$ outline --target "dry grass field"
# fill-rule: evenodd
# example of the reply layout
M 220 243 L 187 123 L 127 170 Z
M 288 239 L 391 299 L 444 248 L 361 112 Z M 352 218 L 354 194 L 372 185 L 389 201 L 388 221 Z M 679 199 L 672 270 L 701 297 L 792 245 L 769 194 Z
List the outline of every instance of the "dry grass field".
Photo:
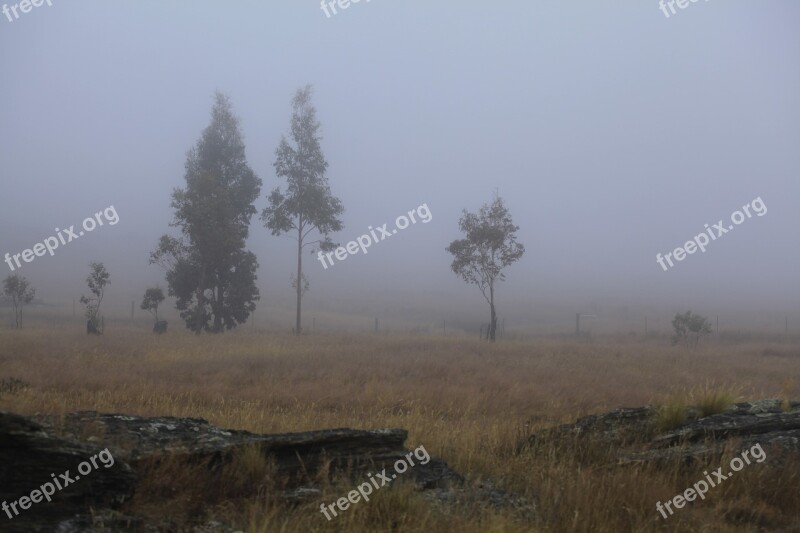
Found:
M 259 432 L 289 432 L 338 427 L 367 428 L 399 427 L 409 429 L 408 448 L 424 445 L 429 454 L 442 458 L 474 484 L 483 479 L 536 504 L 536 518 L 474 502 L 459 509 L 434 505 L 403 485 L 381 491 L 368 503 L 358 503 L 330 523 L 319 513 L 319 502 L 288 508 L 263 497 L 236 501 L 193 494 L 191 474 L 167 468 L 150 473 L 152 487 L 170 485 L 175 492 L 171 500 L 139 493 L 130 505 L 180 525 L 203 516 L 249 531 L 553 531 L 715 531 L 800 530 L 800 473 L 794 468 L 767 475 L 753 466 L 710 492 L 707 499 L 664 520 L 655 511 L 655 502 L 670 499 L 700 477 L 700 472 L 638 467 L 612 467 L 600 460 L 587 466 L 568 453 L 517 452 L 518 439 L 536 430 L 619 407 L 701 401 L 715 394 L 737 400 L 800 396 L 800 345 L 794 342 L 722 344 L 712 339 L 696 349 L 673 347 L 663 339 L 621 339 L 505 341 L 492 345 L 474 339 L 384 336 L 291 336 L 243 331 L 216 336 L 197 336 L 178 331 L 161 337 L 133 329 L 109 331 L 104 337 L 92 337 L 68 329 L 0 331 L 0 379 L 14 377 L 30 384 L 26 390 L 0 395 L 0 409 L 27 415 L 92 410 L 152 416 L 161 415 L 202 417 L 219 426 Z M 322 500 L 330 502 L 352 487 L 333 486 Z M 242 457 L 242 468 L 258 471 Z

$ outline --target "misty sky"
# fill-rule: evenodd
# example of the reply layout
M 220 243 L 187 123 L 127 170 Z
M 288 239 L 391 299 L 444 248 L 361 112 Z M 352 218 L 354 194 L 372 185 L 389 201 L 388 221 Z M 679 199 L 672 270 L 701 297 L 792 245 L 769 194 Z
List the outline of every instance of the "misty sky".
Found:
M 422 319 L 461 316 L 485 320 L 488 310 L 477 288 L 466 285 L 450 271 L 446 246 L 457 237 L 461 209 L 477 210 L 498 189 L 515 219 L 527 255 L 510 269 L 497 297 L 501 314 L 513 308 L 519 323 L 531 323 L 548 308 L 567 314 L 599 307 L 704 311 L 800 317 L 800 5 L 795 0 L 694 2 L 667 20 L 655 0 L 631 2 L 362 0 L 328 19 L 316 1 L 51 1 L 11 22 L 0 17 L 0 255 L 19 252 L 113 204 L 119 216 L 118 225 L 102 227 L 18 269 L 48 302 L 65 303 L 84 292 L 89 260 L 103 260 L 111 274 L 108 304 L 121 312 L 151 284 L 165 285 L 163 271 L 147 262 L 161 235 L 171 231 L 170 192 L 183 184 L 185 156 L 209 122 L 214 90 L 228 94 L 240 119 L 250 165 L 263 181 L 259 212 L 277 181 L 272 164 L 280 137 L 288 132 L 293 92 L 312 83 L 332 190 L 345 204 L 345 230 L 333 237 L 342 244 L 426 202 L 433 216 L 431 223 L 417 224 L 326 270 L 310 254 L 305 261 L 309 281 L 308 309 L 336 310 L 338 305 L 354 313 L 430 312 Z M 270 308 L 292 309 L 293 242 L 287 237 L 273 237 L 254 216 L 248 245 L 259 259 L 260 312 Z M 665 272 L 655 259 L 684 243 L 759 196 L 768 214 L 754 217 Z M 11 272 L 0 262 L 0 278 Z

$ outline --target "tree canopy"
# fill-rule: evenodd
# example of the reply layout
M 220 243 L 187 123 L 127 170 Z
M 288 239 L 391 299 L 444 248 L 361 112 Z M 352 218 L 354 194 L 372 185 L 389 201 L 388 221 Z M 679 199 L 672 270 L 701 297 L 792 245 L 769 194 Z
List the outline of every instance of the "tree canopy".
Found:
M 176 306 L 189 329 L 198 333 L 202 331 L 218 333 L 235 327 L 246 320 L 255 307 L 259 292 L 255 284 L 258 264 L 255 255 L 245 248 L 251 218 L 257 212 L 254 203 L 260 193 L 262 182 L 248 165 L 238 118 L 234 115 L 229 97 L 216 92 L 210 125 L 203 132 L 195 147 L 188 152 L 185 167 L 186 187 L 174 189 L 171 205 L 174 209 L 174 220 L 171 225 L 181 229 L 180 237 L 162 236 L 157 249 L 151 255 L 151 262 L 166 268 L 169 295 L 176 297 Z
M 483 205 L 477 214 L 464 211 L 459 223 L 460 230 L 465 234 L 465 238 L 452 241 L 446 249 L 454 257 L 450 268 L 467 283 L 477 285 L 490 307 L 489 339 L 495 341 L 497 318 L 494 298 L 496 282 L 505 280 L 503 269 L 520 259 L 525 251 L 524 246 L 516 241 L 516 233 L 520 227 L 514 225 L 511 217 L 501 198 L 497 196 L 492 203 Z
M 32 302 L 35 296 L 35 291 L 25 277 L 20 276 L 16 273 L 5 278 L 3 282 L 3 292 L 7 297 L 11 299 L 12 305 L 14 309 L 15 323 L 15 328 L 22 329 L 22 318 L 24 306 Z

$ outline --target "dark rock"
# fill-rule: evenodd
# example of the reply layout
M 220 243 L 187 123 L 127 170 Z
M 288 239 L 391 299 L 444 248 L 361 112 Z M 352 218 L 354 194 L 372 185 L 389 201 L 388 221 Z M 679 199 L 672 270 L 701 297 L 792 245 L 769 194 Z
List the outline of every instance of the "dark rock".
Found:
M 206 460 L 213 465 L 228 463 L 234 453 L 248 447 L 257 446 L 263 455 L 273 460 L 279 473 L 300 479 L 314 476 L 324 468 L 334 475 L 348 473 L 354 478 L 361 478 L 366 472 L 389 468 L 408 453 L 404 445 L 408 432 L 403 429 L 356 430 L 345 428 L 281 434 L 256 434 L 240 430 L 225 430 L 212 425 L 204 419 L 167 417 L 146 418 L 117 414 L 101 414 L 94 412 L 76 412 L 61 417 L 41 416 L 36 419 L 68 436 L 91 435 L 102 440 L 114 454 L 135 468 L 143 461 L 165 457 L 184 457 L 196 463 Z M 413 480 L 419 489 L 444 488 L 463 482 L 463 478 L 440 459 L 432 458 L 426 465 L 419 464 L 409 469 L 404 478 Z M 313 489 L 304 484 L 286 489 L 288 499 L 298 499 L 297 489 Z
M 89 443 L 80 443 L 53 435 L 36 422 L 15 414 L 0 412 L 0 500 L 10 503 L 29 496 L 33 490 L 41 490 L 42 485 L 53 482 L 53 473 L 58 478 L 67 471 L 70 478 L 81 477 L 59 490 L 55 490 L 50 502 L 43 500 L 24 510 L 17 504 L 18 516 L 11 510 L 12 518 L 0 510 L 0 531 L 52 531 L 59 522 L 78 513 L 86 512 L 90 507 L 114 507 L 133 495 L 136 475 L 124 461 L 115 457 L 114 465 L 106 469 L 99 460 L 98 467 L 85 476 L 78 474 L 78 465 L 99 453 L 101 449 Z
M 225 430 L 212 425 L 204 419 L 168 417 L 147 418 L 117 414 L 100 414 L 92 411 L 67 414 L 63 417 L 41 416 L 36 419 L 68 436 L 91 435 L 100 439 L 118 456 L 135 467 L 142 461 L 164 457 L 189 458 L 196 463 L 206 460 L 214 464 L 227 461 L 236 452 L 256 445 L 264 455 L 274 460 L 279 470 L 298 473 L 303 467 L 309 473 L 316 473 L 326 463 L 339 470 L 351 467 L 356 470 L 369 468 L 375 465 L 385 465 L 402 457 L 406 451 L 403 445 L 408 433 L 402 429 L 357 430 L 335 429 L 295 433 L 261 435 L 239 430 Z
M 778 400 L 754 403 L 745 403 L 737 404 L 732 408 L 722 413 L 698 419 L 678 429 L 659 436 L 652 441 L 652 447 L 664 447 L 683 442 L 696 442 L 710 437 L 716 440 L 725 439 L 738 436 L 747 436 L 766 435 L 783 431 L 800 430 L 800 404 L 794 406 L 794 410 L 784 413 Z
M 556 427 L 543 430 L 529 437 L 524 445 L 534 445 L 537 441 L 554 440 L 573 440 L 580 441 L 588 439 L 598 440 L 613 446 L 621 446 L 629 444 L 641 438 L 643 431 L 650 429 L 657 411 L 650 406 L 634 408 L 621 408 L 602 414 L 592 415 L 580 418 L 574 423 L 561 425 Z
M 146 517 L 129 515 L 130 510 L 117 505 L 133 494 L 135 471 L 146 477 L 152 467 L 160 468 L 164 461 L 197 467 L 206 486 L 224 488 L 223 477 L 232 473 L 226 469 L 240 452 L 251 453 L 254 448 L 267 460 L 280 485 L 271 495 L 289 504 L 320 500 L 328 482 L 338 479 L 350 480 L 354 486 L 367 480 L 367 473 L 393 472 L 394 463 L 410 455 L 416 464 L 399 477 L 396 483 L 412 483 L 417 490 L 425 491 L 441 503 L 483 502 L 497 507 L 510 506 L 532 510 L 532 506 L 487 483 L 480 486 L 469 485 L 441 459 L 433 457 L 424 465 L 404 447 L 408 431 L 401 429 L 356 430 L 346 428 L 283 434 L 256 434 L 245 431 L 221 429 L 200 418 L 157 417 L 153 418 L 91 412 L 79 412 L 60 416 L 37 416 L 32 420 L 6 413 L 0 420 L 1 495 L 5 499 L 16 500 L 50 479 L 49 473 L 74 472 L 78 464 L 98 451 L 96 441 L 108 448 L 115 460 L 114 468 L 98 469 L 57 495 L 52 503 L 41 503 L 8 523 L 14 526 L 25 524 L 19 531 L 56 530 L 66 533 L 90 531 L 98 527 L 114 530 L 150 531 L 173 528 L 168 524 L 153 523 Z M 223 498 L 252 497 L 259 488 L 245 485 L 235 494 L 221 493 Z M 228 531 L 226 525 L 197 523 L 195 531 Z
M 583 446 L 591 444 L 609 451 L 620 464 L 648 462 L 680 462 L 688 464 L 697 461 L 707 461 L 724 453 L 739 453 L 758 444 L 764 449 L 772 449 L 770 464 L 778 468 L 788 456 L 800 457 L 800 402 L 790 402 L 786 411 L 781 400 L 763 400 L 750 403 L 738 403 L 720 413 L 703 417 L 698 407 L 687 407 L 685 413 L 685 423 L 671 430 L 659 430 L 657 420 L 658 409 L 654 407 L 626 408 L 581 418 L 574 423 L 544 430 L 525 439 L 519 449 L 528 448 L 538 443 L 570 440 Z
M 737 454 L 758 444 L 764 449 L 771 449 L 770 466 L 778 468 L 789 455 L 800 456 L 800 402 L 790 402 L 788 411 L 784 411 L 781 400 L 764 400 L 751 403 L 740 403 L 721 413 L 703 417 L 687 417 L 687 423 L 680 427 L 658 435 L 649 442 L 645 451 L 629 453 L 621 457 L 621 462 L 663 461 L 678 460 L 688 463 L 719 455 L 726 451 L 730 453 Z

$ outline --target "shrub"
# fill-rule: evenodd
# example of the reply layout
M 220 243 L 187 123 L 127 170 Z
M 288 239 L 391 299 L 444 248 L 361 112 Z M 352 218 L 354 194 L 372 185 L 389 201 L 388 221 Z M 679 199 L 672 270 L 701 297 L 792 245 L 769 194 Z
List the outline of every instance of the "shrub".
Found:
M 672 339 L 673 345 L 681 342 L 688 346 L 692 340 L 695 346 L 699 343 L 700 338 L 712 332 L 710 323 L 706 317 L 688 311 L 683 314 L 677 313 L 672 321 L 673 328 L 675 333 Z

